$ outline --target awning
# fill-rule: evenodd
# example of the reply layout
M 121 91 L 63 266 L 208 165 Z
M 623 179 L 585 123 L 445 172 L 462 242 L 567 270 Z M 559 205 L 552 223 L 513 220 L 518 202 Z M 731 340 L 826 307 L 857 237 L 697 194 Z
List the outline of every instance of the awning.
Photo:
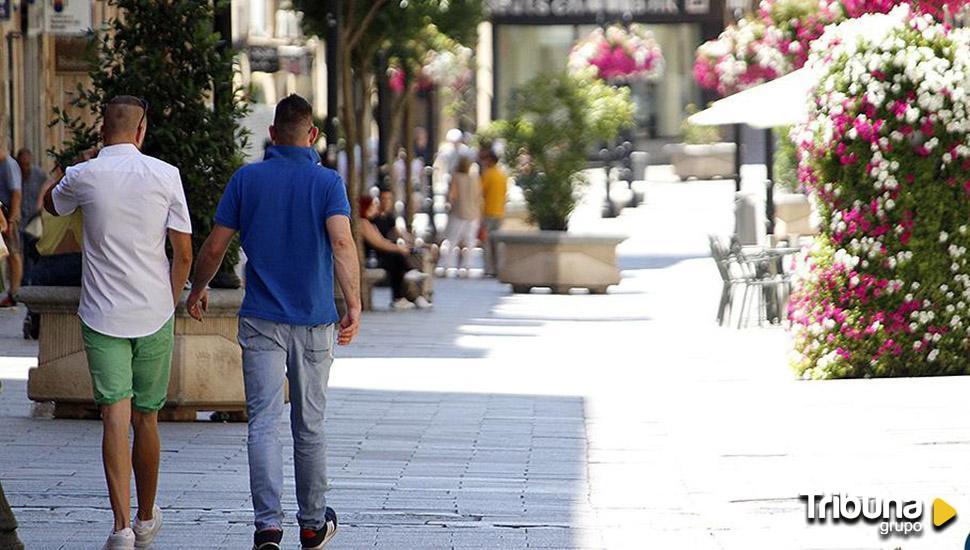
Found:
M 770 128 L 806 122 L 808 118 L 808 106 L 811 90 L 815 86 L 817 78 L 814 72 L 806 68 L 802 68 L 779 78 L 734 94 L 714 102 L 710 107 L 689 117 L 689 123 L 708 126 L 719 125 L 744 124 L 757 128 Z

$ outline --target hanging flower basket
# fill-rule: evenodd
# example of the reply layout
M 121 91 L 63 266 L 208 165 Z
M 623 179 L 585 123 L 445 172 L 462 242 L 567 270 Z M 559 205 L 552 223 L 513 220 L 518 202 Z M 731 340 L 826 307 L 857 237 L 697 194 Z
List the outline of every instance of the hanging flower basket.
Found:
M 664 69 L 664 60 L 661 49 L 651 32 L 642 25 L 633 24 L 628 27 L 613 25 L 604 30 L 600 28 L 596 29 L 586 38 L 575 44 L 569 55 L 568 64 L 570 71 L 574 73 L 593 71 L 600 78 L 611 83 L 626 83 L 655 80 L 662 76 Z

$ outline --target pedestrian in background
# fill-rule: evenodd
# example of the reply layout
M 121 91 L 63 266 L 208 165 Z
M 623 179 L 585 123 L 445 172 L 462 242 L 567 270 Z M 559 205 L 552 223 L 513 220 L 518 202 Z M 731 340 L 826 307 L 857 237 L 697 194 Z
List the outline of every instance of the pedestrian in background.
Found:
M 319 550 L 336 534 L 337 515 L 326 503 L 326 435 L 324 423 L 327 389 L 335 341 L 343 346 L 350 343 L 358 331 L 361 310 L 358 255 L 350 224 L 350 207 L 344 184 L 337 172 L 323 167 L 314 147 L 319 131 L 313 124 L 312 107 L 303 97 L 293 94 L 278 103 L 270 133 L 274 145 L 267 149 L 264 161 L 244 166 L 233 175 L 216 210 L 215 226 L 200 251 L 187 304 L 190 315 L 201 321 L 207 302 L 206 287 L 219 268 L 232 237 L 239 231 L 246 258 L 246 295 L 239 313 L 239 342 L 241 346 L 248 419 L 248 450 L 251 491 L 255 517 L 254 550 L 280 550 L 282 542 L 283 451 L 279 436 L 279 423 L 284 410 L 284 381 L 288 380 L 296 491 L 302 548 Z M 334 274 L 346 300 L 347 313 L 339 322 L 333 294 Z
M 492 149 L 486 148 L 480 152 L 479 157 L 482 170 L 481 181 L 483 197 L 483 215 L 485 262 L 485 268 L 484 273 L 486 277 L 495 277 L 498 273 L 497 269 L 498 263 L 497 244 L 492 238 L 492 234 L 500 229 L 505 216 L 505 210 L 507 191 L 507 176 L 498 164 L 498 158 Z
M 158 412 L 166 402 L 174 342 L 174 312 L 192 265 L 191 222 L 178 168 L 140 152 L 148 125 L 146 101 L 126 95 L 114 97 L 104 108 L 101 132 L 104 145 L 96 158 L 68 168 L 60 182 L 45 193 L 44 208 L 55 216 L 68 215 L 79 209 L 83 219 L 83 259 L 81 293 L 78 313 L 95 399 L 101 410 L 103 426 L 102 456 L 115 525 L 103 548 L 107 550 L 149 547 L 162 526 L 161 510 L 155 502 L 160 458 Z M 138 510 L 134 523 L 130 521 L 130 485 L 133 469 L 136 483 Z M 171 264 L 166 255 L 166 235 L 174 253 Z M 134 446 L 129 447 L 129 427 L 134 426 Z
M 432 303 L 420 295 L 411 300 L 407 296 L 405 290 L 405 276 L 412 268 L 410 260 L 414 251 L 410 245 L 398 241 L 397 233 L 387 232 L 386 217 L 382 221 L 377 202 L 372 196 L 366 195 L 359 198 L 359 209 L 361 218 L 359 228 L 368 255 L 373 254 L 377 260 L 377 266 L 385 270 L 392 295 L 391 310 L 404 310 L 416 308 L 425 309 L 432 307 Z
M 0 301 L 0 307 L 13 307 L 16 303 L 14 297 L 19 289 L 23 273 L 19 226 L 21 218 L 22 192 L 22 180 L 20 167 L 6 147 L 5 139 L 0 135 L 0 206 L 7 220 L 7 226 L 2 232 L 2 237 L 9 252 L 7 256 L 9 283 L 7 295 Z
M 448 268 L 461 267 L 466 269 L 470 268 L 471 250 L 477 243 L 477 237 L 482 211 L 482 193 L 480 180 L 472 170 L 473 161 L 467 156 L 461 155 L 458 159 L 456 170 L 452 175 L 449 190 L 449 202 L 451 206 L 446 229 L 448 248 L 443 252 L 448 261 Z
M 16 159 L 21 173 L 22 187 L 21 216 L 22 221 L 28 221 L 39 212 L 41 207 L 40 194 L 47 180 L 47 176 L 42 168 L 35 164 L 32 151 L 23 147 L 17 152 Z

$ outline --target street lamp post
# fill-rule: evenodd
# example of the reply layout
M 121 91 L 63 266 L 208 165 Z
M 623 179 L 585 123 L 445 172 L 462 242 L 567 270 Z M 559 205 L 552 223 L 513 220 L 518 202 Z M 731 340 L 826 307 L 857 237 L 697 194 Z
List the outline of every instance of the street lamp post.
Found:
M 339 54 L 340 32 L 340 0 L 326 0 L 327 12 L 326 18 L 325 53 L 325 59 L 327 74 L 327 112 L 324 128 L 327 146 L 327 160 L 329 165 L 337 167 L 338 143 L 337 139 L 339 120 L 338 116 L 339 104 Z

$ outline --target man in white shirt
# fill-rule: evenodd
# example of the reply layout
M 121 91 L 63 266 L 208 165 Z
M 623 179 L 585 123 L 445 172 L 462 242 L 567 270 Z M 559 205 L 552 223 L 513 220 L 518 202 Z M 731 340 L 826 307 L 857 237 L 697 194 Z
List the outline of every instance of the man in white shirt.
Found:
M 102 136 L 104 147 L 94 159 L 68 168 L 63 179 L 45 195 L 45 208 L 54 215 L 67 215 L 80 208 L 83 215 L 83 270 L 79 314 L 96 403 L 101 407 L 103 426 L 102 452 L 115 527 L 103 549 L 126 549 L 149 546 L 161 526 L 160 509 L 155 505 L 160 449 L 156 415 L 166 400 L 174 338 L 174 312 L 192 264 L 191 225 L 178 168 L 140 153 L 147 126 L 147 102 L 131 96 L 117 96 L 106 105 L 103 113 Z M 130 482 L 134 468 L 138 503 L 137 519 L 130 521 Z M 171 265 L 165 253 L 166 234 L 174 252 Z M 134 446 L 129 449 L 128 424 L 134 425 Z

